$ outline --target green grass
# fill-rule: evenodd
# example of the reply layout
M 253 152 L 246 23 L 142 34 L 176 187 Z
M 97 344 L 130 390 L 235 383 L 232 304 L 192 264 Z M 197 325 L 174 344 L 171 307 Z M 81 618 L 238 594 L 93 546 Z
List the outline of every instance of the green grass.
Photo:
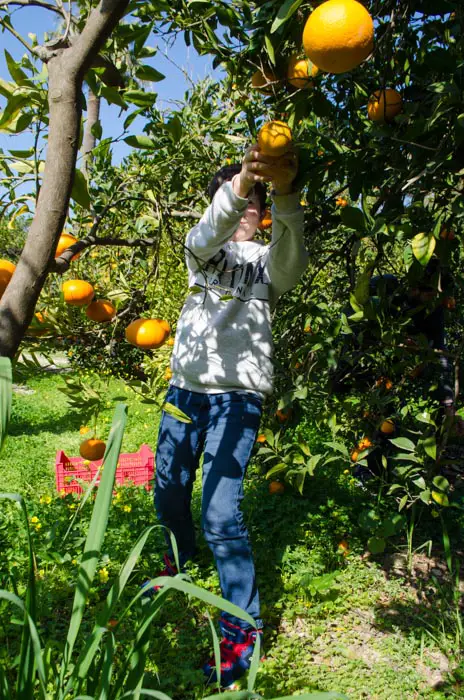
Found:
M 434 581 L 409 582 L 382 569 L 383 558 L 365 558 L 365 535 L 358 526 L 358 514 L 370 499 L 354 485 L 349 474 L 316 472 L 302 497 L 288 488 L 282 496 L 270 496 L 258 464 L 253 462 L 247 478 L 244 510 L 253 544 L 264 618 L 266 660 L 260 667 L 256 690 L 267 698 L 314 690 L 340 690 L 352 698 L 369 698 L 375 700 L 464 697 L 458 671 L 453 679 L 446 674 L 459 663 L 459 650 L 453 647 L 453 622 L 445 591 L 428 592 Z M 0 491 L 18 491 L 26 496 L 31 518 L 36 518 L 33 531 L 37 556 L 40 632 L 59 643 L 66 628 L 81 549 L 89 520 L 90 502 L 81 511 L 64 546 L 62 537 L 80 503 L 72 495 L 62 499 L 54 493 L 54 464 L 56 451 L 62 449 L 71 456 L 79 453 L 81 417 L 68 409 L 66 398 L 58 389 L 64 384 L 60 375 L 45 373 L 16 380 L 34 390 L 35 394 L 14 394 L 10 433 L 0 460 Z M 163 691 L 177 700 L 198 700 L 214 692 L 204 689 L 200 667 L 212 648 L 204 605 L 176 594 L 164 609 L 153 633 L 146 686 Z M 88 625 L 129 549 L 145 526 L 156 522 L 151 494 L 142 489 L 122 488 L 114 499 L 98 575 L 91 590 Z M 109 423 L 114 401 L 124 399 L 129 405 L 129 418 L 122 451 L 136 451 L 144 441 L 154 449 L 159 416 L 155 409 L 140 403 L 118 380 L 109 381 L 107 418 Z M 13 507 L 2 505 L 0 512 L 0 549 L 5 553 L 0 564 L 1 586 L 17 585 L 20 595 L 24 595 L 25 567 L 24 533 Z M 138 565 L 128 591 L 129 595 L 160 566 L 164 545 L 162 534 L 156 531 Z M 17 650 L 18 629 L 9 609 L 0 605 L 0 663 L 9 668 Z M 221 592 L 210 552 L 200 537 L 199 560 L 189 570 L 195 582 L 213 592 Z M 131 615 L 114 631 L 121 651 L 131 634 Z M 198 524 L 201 498 L 199 479 L 194 488 L 193 511 Z M 349 541 L 350 553 L 346 558 L 337 549 L 341 539 Z M 437 611 L 445 628 L 440 632 Z M 308 439 L 317 440 L 317 434 L 307 434 Z

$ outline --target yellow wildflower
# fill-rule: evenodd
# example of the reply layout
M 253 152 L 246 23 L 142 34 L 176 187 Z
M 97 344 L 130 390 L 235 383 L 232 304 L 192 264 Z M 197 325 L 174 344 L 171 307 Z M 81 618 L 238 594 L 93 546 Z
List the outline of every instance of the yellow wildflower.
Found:
M 51 503 L 52 499 L 50 495 L 45 495 L 40 497 L 40 503 L 43 504 L 49 505 Z
M 109 573 L 106 567 L 103 567 L 99 572 L 99 579 L 102 584 L 107 582 L 109 578 Z
M 35 527 L 36 531 L 39 531 L 42 527 L 41 523 L 40 522 L 36 524 Z
M 79 431 L 81 435 L 83 435 L 90 431 L 90 427 L 88 426 L 81 426 Z
M 123 509 L 124 511 L 125 512 L 130 513 L 132 509 L 131 505 L 125 505 Z
M 33 523 L 34 524 L 39 522 L 39 520 L 37 516 L 33 516 L 32 518 L 31 516 L 31 523 Z

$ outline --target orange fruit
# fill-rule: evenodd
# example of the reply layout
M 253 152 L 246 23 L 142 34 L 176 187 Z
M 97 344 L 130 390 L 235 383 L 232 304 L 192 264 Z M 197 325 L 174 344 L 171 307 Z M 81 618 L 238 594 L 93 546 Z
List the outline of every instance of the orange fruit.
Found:
M 343 541 L 340 541 L 337 548 L 339 553 L 344 556 L 346 557 L 349 553 L 349 545 L 347 541 L 345 540 L 341 540 Z
M 440 232 L 440 238 L 444 240 L 448 240 L 451 241 L 455 239 L 456 237 L 454 231 L 450 229 L 443 228 Z
M 87 317 L 92 320 L 98 322 L 107 322 L 112 320 L 116 314 L 116 309 L 114 305 L 108 300 L 103 299 L 93 301 L 87 306 L 86 313 Z
M 142 349 L 155 349 L 163 345 L 167 338 L 168 332 L 165 328 L 170 326 L 167 322 L 157 319 L 148 319 L 140 318 L 135 320 L 126 328 L 125 333 L 126 340 L 130 343 Z
M 172 378 L 172 371 L 170 367 L 167 367 L 165 370 L 164 374 L 164 378 L 167 382 L 168 381 Z
M 91 301 L 94 295 L 94 289 L 92 285 L 86 281 L 77 279 L 78 280 L 71 280 L 65 281 L 62 285 L 62 290 L 65 302 L 74 306 L 87 306 Z
M 271 213 L 269 209 L 266 209 L 259 225 L 259 228 L 264 230 L 265 229 L 270 228 L 272 225 L 272 220 Z
M 276 494 L 283 494 L 285 490 L 285 487 L 283 483 L 278 481 L 271 481 L 269 484 L 268 491 L 269 489 L 269 494 L 273 495 Z
M 173 346 L 175 342 L 174 339 L 175 338 L 170 337 L 172 338 L 168 338 L 167 342 L 166 340 L 166 345 L 169 346 Z
M 304 328 L 304 332 L 307 333 L 312 333 L 312 329 L 310 325 L 306 325 Z
M 9 261 L 4 259 L 0 259 L 0 299 L 3 294 L 11 279 L 16 267 L 14 264 Z
M 346 198 L 342 197 L 337 197 L 336 200 L 336 206 L 345 207 L 348 205 L 348 201 Z
M 384 377 L 380 377 L 380 378 L 376 380 L 376 387 L 380 388 L 382 387 L 387 390 L 391 390 L 393 387 L 393 382 L 388 378 Z
M 358 451 L 362 451 L 369 448 L 373 446 L 373 445 L 372 441 L 367 437 L 363 437 L 365 438 L 362 438 L 358 445 Z
M 55 258 L 57 258 L 69 247 L 79 240 L 69 233 L 63 232 L 60 237 L 57 246 L 55 253 Z M 76 253 L 72 258 L 73 261 L 80 257 L 80 253 Z
M 94 438 L 90 438 L 82 442 L 79 449 L 80 455 L 85 459 L 91 461 L 99 460 L 103 457 L 106 447 L 105 442 L 99 439 Z
M 387 88 L 380 90 L 378 90 L 371 95 L 368 102 L 367 110 L 369 120 L 376 122 L 389 122 L 398 114 L 402 111 L 402 106 L 403 102 L 400 93 L 391 88 Z
M 380 427 L 380 431 L 384 434 L 391 434 L 395 432 L 395 426 L 394 422 L 390 419 L 386 419 L 381 423 Z
M 442 303 L 445 308 L 449 310 L 455 310 L 456 306 L 456 300 L 453 296 L 447 297 L 449 296 L 445 297 L 444 298 Z
M 355 0 L 328 0 L 317 7 L 310 15 L 306 22 L 303 33 L 303 45 L 305 53 L 318 68 L 324 71 L 337 74 L 352 70 L 368 57 L 373 48 L 374 32 L 374 26 L 372 18 L 364 6 Z
M 355 450 L 352 451 L 351 456 L 351 460 L 352 462 L 356 462 L 359 456 L 359 451 L 355 449 Z
M 313 82 L 311 81 L 311 77 L 315 77 L 320 70 L 306 58 L 300 58 L 296 55 L 294 55 L 290 58 L 287 70 L 287 79 L 292 86 L 299 89 L 306 89 L 313 86 Z
M 292 133 L 290 128 L 285 122 L 279 121 L 272 121 L 265 124 L 260 130 L 258 136 L 258 145 L 262 154 L 268 156 L 275 157 L 279 157 L 285 154 L 291 146 L 292 142 Z
M 45 323 L 45 318 L 44 314 L 40 312 L 36 312 L 34 316 L 33 323 L 28 327 L 27 332 L 28 335 L 39 336 L 43 335 L 47 333 L 46 329 L 41 329 L 40 326 Z
M 265 443 L 267 440 L 265 435 L 263 434 L 259 434 L 256 439 L 256 442 L 261 443 Z
M 287 421 L 292 417 L 293 411 L 291 407 L 289 407 L 285 409 L 278 409 L 275 414 L 279 422 L 283 423 Z
M 254 89 L 257 89 L 264 93 L 269 94 L 273 92 L 273 87 L 277 85 L 277 79 L 274 73 L 267 69 L 262 70 L 257 69 L 252 76 L 251 80 L 251 84 Z

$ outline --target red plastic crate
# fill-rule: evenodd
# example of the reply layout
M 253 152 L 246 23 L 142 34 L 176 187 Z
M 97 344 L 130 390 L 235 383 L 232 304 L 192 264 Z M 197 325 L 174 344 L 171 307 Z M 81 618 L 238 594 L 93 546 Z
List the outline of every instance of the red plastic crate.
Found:
M 103 458 L 89 463 L 81 457 L 68 457 L 62 450 L 57 452 L 55 466 L 56 487 L 58 492 L 82 494 L 84 490 L 77 480 L 91 482 L 103 462 Z M 154 477 L 154 456 L 152 451 L 147 445 L 143 444 L 137 453 L 121 453 L 119 457 L 115 480 L 117 484 L 121 485 L 129 482 L 135 485 L 144 485 L 148 492 L 151 488 L 150 482 Z M 100 479 L 96 482 L 98 486 Z

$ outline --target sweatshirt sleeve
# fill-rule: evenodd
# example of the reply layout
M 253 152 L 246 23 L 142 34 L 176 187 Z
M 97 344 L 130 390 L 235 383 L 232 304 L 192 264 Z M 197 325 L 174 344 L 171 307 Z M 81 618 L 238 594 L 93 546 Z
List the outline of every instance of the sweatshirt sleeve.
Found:
M 270 276 L 272 295 L 272 307 L 276 304 L 278 298 L 285 292 L 294 287 L 307 267 L 308 261 L 308 255 L 303 242 L 304 216 L 303 209 L 299 203 L 300 193 L 292 193 L 288 195 L 274 195 L 273 199 L 272 214 L 273 223 L 271 244 L 269 249 L 268 268 Z
M 211 203 L 204 213 L 201 219 L 189 232 L 186 239 L 186 257 L 188 266 L 195 268 L 211 259 L 233 236 L 248 205 L 248 198 L 242 198 L 235 194 L 232 188 L 232 183 L 228 181 L 222 185 L 216 193 Z

